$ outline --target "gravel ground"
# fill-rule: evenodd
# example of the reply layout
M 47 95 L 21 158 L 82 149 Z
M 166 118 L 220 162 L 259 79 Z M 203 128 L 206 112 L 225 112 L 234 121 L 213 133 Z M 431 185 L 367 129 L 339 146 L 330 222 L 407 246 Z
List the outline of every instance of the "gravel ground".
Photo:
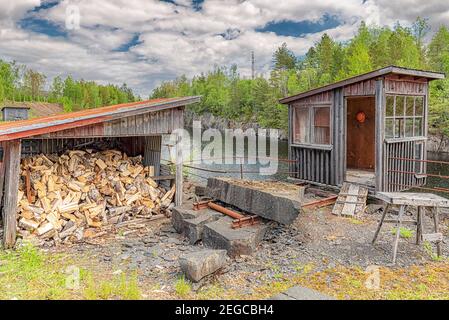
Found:
M 315 271 L 342 266 L 365 268 L 370 265 L 391 266 L 393 237 L 393 224 L 386 224 L 380 233 L 377 244 L 373 246 L 371 241 L 382 212 L 373 210 L 377 206 L 370 206 L 368 212 L 357 219 L 338 217 L 331 214 L 331 207 L 303 212 L 292 226 L 284 226 L 271 222 L 269 230 L 254 256 L 242 256 L 232 260 L 220 271 L 196 284 L 192 284 L 193 291 L 218 281 L 224 290 L 237 290 L 241 294 L 253 294 L 253 288 L 282 275 L 293 274 L 306 265 L 312 265 Z M 185 253 L 201 250 L 202 244 L 191 246 L 186 239 L 174 230 L 169 219 L 149 222 L 146 228 L 137 233 L 126 236 L 112 236 L 97 240 L 88 244 L 77 244 L 70 247 L 62 247 L 51 250 L 67 252 L 71 254 L 89 254 L 93 259 L 93 263 L 99 264 L 110 273 L 119 270 L 126 272 L 138 270 L 140 282 L 145 286 L 154 288 L 150 298 L 173 298 L 174 284 L 181 274 L 177 258 Z M 422 245 L 416 246 L 414 235 L 408 239 L 400 238 L 397 267 L 402 267 L 423 264 L 432 260 L 428 250 Z M 442 214 L 440 227 L 445 236 L 442 247 L 445 255 L 449 252 L 448 229 L 447 215 Z M 425 230 L 431 231 L 432 221 L 427 215 L 424 222 Z

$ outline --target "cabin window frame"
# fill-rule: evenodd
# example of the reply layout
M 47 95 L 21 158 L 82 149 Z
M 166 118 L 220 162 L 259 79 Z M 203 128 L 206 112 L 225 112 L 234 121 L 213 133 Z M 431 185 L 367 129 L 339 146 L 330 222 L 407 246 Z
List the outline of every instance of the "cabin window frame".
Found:
M 332 106 L 330 103 L 326 104 L 317 104 L 311 103 L 309 104 L 292 105 L 292 145 L 299 146 L 308 147 L 327 148 L 325 149 L 331 148 L 332 144 Z M 307 110 L 307 126 L 306 130 L 305 139 L 298 140 L 296 137 L 296 133 L 298 129 L 299 121 L 295 121 L 298 119 L 297 114 L 298 110 L 302 111 Z M 327 108 L 328 110 L 328 126 L 323 125 L 317 126 L 315 122 L 315 117 L 316 109 Z M 316 128 L 328 128 L 328 139 L 327 143 L 316 143 Z
M 410 94 L 386 94 L 385 102 L 384 133 L 386 139 L 395 141 L 402 140 L 409 140 L 424 139 L 426 136 L 425 132 L 426 110 L 427 107 L 426 102 L 426 95 Z M 417 100 L 421 100 L 422 105 L 421 114 L 417 114 Z M 410 99 L 413 99 L 413 115 L 409 115 L 409 103 Z M 389 98 L 393 98 L 392 110 L 389 106 Z M 407 130 L 410 126 L 412 127 L 411 133 Z M 399 105 L 397 100 L 401 101 Z

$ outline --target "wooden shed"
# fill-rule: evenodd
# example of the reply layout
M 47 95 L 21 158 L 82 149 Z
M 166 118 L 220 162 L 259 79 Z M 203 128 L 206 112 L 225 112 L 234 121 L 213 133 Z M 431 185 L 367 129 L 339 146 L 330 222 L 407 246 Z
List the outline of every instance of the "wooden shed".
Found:
M 432 79 L 444 79 L 445 74 L 390 66 L 384 68 L 279 100 L 289 106 L 289 158 L 296 161 L 291 166 L 292 177 L 317 184 L 340 187 L 345 182 L 352 182 L 367 186 L 373 191 L 401 191 L 426 184 L 426 157 L 428 113 L 428 84 Z
M 100 141 L 114 145 L 120 145 L 124 152 L 132 156 L 143 155 L 143 165 L 154 166 L 155 172 L 155 180 L 173 180 L 173 177 L 169 177 L 167 171 L 160 163 L 162 135 L 171 134 L 175 129 L 183 128 L 184 106 L 200 101 L 200 97 L 183 97 L 185 98 L 157 99 L 117 105 L 33 119 L 0 123 L 0 206 L 2 213 L 4 231 L 3 242 L 6 247 L 13 247 L 16 236 L 16 218 L 18 190 L 20 176 L 20 159 L 26 156 L 43 153 L 60 153 L 78 146 L 88 146 L 91 142 Z M 182 164 L 177 164 L 175 181 L 177 190 L 182 190 Z M 179 205 L 182 200 L 182 192 L 176 192 L 175 200 Z M 176 156 L 181 156 L 180 147 Z

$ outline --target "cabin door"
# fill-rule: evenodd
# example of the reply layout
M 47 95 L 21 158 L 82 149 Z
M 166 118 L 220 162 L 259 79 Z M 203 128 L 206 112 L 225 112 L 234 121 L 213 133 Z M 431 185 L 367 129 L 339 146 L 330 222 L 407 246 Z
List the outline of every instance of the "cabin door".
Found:
M 375 155 L 375 97 L 356 97 L 354 98 L 347 98 L 346 102 L 347 110 L 347 117 L 346 122 L 347 126 L 346 139 L 346 181 L 350 181 L 368 185 L 374 185 Z

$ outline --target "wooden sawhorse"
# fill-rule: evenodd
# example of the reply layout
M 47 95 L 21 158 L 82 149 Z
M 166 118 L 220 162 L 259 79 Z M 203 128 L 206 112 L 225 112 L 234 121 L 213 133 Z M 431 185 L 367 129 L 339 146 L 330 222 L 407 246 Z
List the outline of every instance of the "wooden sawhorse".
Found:
M 376 197 L 381 200 L 387 205 L 384 208 L 383 214 L 376 231 L 372 243 L 374 244 L 382 227 L 383 223 L 397 223 L 397 228 L 393 250 L 393 264 L 396 263 L 397 252 L 400 235 L 400 229 L 403 224 L 412 224 L 417 226 L 416 231 L 416 244 L 419 245 L 423 241 L 436 242 L 437 250 L 437 255 L 441 257 L 441 242 L 444 236 L 439 231 L 439 208 L 444 207 L 449 207 L 449 199 L 444 198 L 430 193 L 415 193 L 393 192 L 376 192 Z M 423 234 L 423 223 L 424 213 L 423 208 L 431 208 L 433 212 L 434 233 L 428 234 Z M 403 218 L 405 211 L 408 206 L 416 206 L 418 211 L 416 220 L 405 219 Z M 395 205 L 399 206 L 399 210 L 398 219 L 385 219 L 389 208 L 389 207 Z

